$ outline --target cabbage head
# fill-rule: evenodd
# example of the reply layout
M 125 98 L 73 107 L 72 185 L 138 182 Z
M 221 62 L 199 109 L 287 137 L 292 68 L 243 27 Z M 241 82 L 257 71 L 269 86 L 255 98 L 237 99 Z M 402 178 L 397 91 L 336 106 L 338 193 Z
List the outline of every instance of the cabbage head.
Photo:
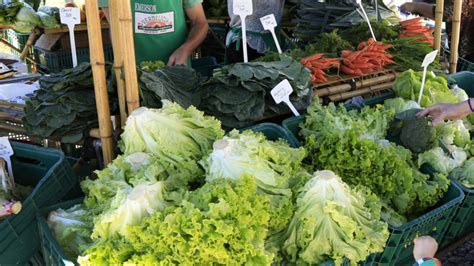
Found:
M 468 156 L 467 153 L 457 146 L 451 145 L 446 146 L 451 152 L 453 158 L 446 154 L 441 147 L 437 147 L 423 153 L 418 156 L 418 166 L 420 167 L 424 164 L 428 164 L 437 172 L 447 175 L 455 168 L 460 166 L 466 161 Z
M 187 110 L 175 103 L 164 101 L 162 109 L 150 109 L 143 107 L 134 111 L 127 120 L 122 136 L 121 149 L 126 155 L 138 152 L 144 152 L 156 155 L 162 158 L 168 157 L 177 160 L 194 160 L 198 161 L 204 156 L 211 152 L 213 142 L 223 137 L 224 132 L 219 121 L 212 117 L 208 117 L 191 105 Z
M 316 172 L 313 178 L 307 182 L 298 195 L 295 215 L 285 235 L 286 240 L 281 248 L 290 261 L 299 265 L 317 265 L 329 259 L 334 260 L 336 265 L 340 265 L 345 257 L 354 263 L 364 260 L 370 254 L 383 251 L 389 235 L 387 224 L 381 221 L 381 206 L 377 197 L 367 191 L 352 189 L 330 170 Z
M 15 18 L 15 22 L 13 26 L 16 31 L 23 33 L 28 33 L 36 27 L 42 25 L 40 17 L 36 14 L 36 13 L 29 5 L 25 4 L 24 5 L 21 9 L 20 9 Z
M 397 97 L 396 98 L 388 99 L 384 102 L 384 108 L 389 109 L 394 109 L 397 114 L 411 109 L 418 109 L 422 108 L 418 105 L 418 103 L 412 100 L 404 100 L 403 98 Z
M 456 121 L 449 121 L 438 125 L 436 129 L 440 139 L 444 143 L 448 145 L 455 145 L 461 148 L 466 148 L 471 142 L 471 138 L 469 130 L 461 119 Z
M 458 167 L 453 170 L 450 175 L 451 178 L 456 180 L 465 187 L 469 189 L 474 189 L 474 157 L 473 157 L 468 160 L 460 167 Z

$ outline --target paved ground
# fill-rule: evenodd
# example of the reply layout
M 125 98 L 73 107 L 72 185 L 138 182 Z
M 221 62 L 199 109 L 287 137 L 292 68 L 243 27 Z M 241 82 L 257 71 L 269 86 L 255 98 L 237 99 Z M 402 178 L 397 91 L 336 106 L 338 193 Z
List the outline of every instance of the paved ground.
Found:
M 437 256 L 441 261 L 443 266 L 470 266 L 474 265 L 474 234 L 469 234 L 468 236 L 451 246 L 440 252 Z

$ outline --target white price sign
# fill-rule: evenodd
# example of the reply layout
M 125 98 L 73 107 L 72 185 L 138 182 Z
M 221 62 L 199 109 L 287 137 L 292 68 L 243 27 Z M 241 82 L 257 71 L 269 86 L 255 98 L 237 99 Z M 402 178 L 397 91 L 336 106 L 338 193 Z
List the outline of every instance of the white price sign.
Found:
M 68 26 L 71 46 L 71 50 L 73 65 L 73 67 L 76 67 L 78 63 L 77 60 L 76 46 L 75 42 L 74 29 L 75 25 L 81 23 L 80 13 L 80 9 L 75 7 L 65 7 L 60 9 L 60 19 L 62 24 L 66 24 Z
M 12 180 L 13 178 L 13 173 L 12 166 L 10 158 L 14 153 L 14 152 L 9 141 L 8 137 L 0 137 L 0 158 L 2 158 L 7 164 L 9 175 Z M 14 182 L 11 182 L 11 184 L 14 184 Z
M 241 27 L 243 48 L 243 52 L 244 62 L 247 63 L 248 61 L 247 43 L 246 26 L 246 17 L 252 14 L 253 12 L 253 6 L 252 0 L 234 0 L 233 3 L 233 12 L 234 14 L 239 16 L 241 20 Z
M 274 40 L 275 44 L 279 54 L 283 53 L 282 52 L 278 39 L 275 33 L 275 27 L 277 26 L 277 22 L 275 17 L 274 14 L 271 14 L 260 18 L 260 20 L 264 29 L 270 31 Z
M 425 85 L 427 69 L 430 64 L 434 61 L 438 53 L 438 50 L 434 50 L 426 55 L 422 63 L 423 71 L 422 82 L 419 94 L 418 103 L 420 106 Z
M 80 10 L 79 8 L 69 7 L 65 7 L 60 9 L 60 19 L 62 24 L 80 24 Z
M 291 85 L 287 79 L 281 81 L 277 86 L 272 89 L 271 94 L 276 103 L 279 104 L 282 102 L 286 103 L 295 116 L 299 116 L 300 115 L 298 111 L 296 109 L 291 102 L 289 96 L 293 93 L 293 89 Z

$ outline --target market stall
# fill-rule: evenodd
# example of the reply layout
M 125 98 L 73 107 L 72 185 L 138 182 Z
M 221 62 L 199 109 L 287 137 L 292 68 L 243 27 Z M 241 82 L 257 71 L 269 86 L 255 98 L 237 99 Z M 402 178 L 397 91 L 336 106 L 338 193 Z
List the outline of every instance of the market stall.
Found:
M 474 72 L 448 73 L 456 71 L 460 2 L 456 0 L 450 65 L 445 65 L 435 51 L 440 49 L 442 7 L 437 6 L 435 27 L 429 27 L 422 17 L 391 21 L 389 8 L 368 2 L 291 3 L 296 23 L 283 29 L 288 38 L 269 38 L 284 51 L 267 53 L 248 62 L 214 65 L 209 72 L 182 65 L 167 66 L 163 61 L 136 62 L 134 32 L 132 7 L 129 0 L 108 1 L 110 38 L 113 49 L 113 62 L 108 61 L 104 47 L 104 27 L 98 0 L 87 0 L 85 6 L 89 62 L 39 78 L 36 91 L 24 99 L 25 104 L 0 101 L 2 124 L 5 130 L 15 130 L 27 136 L 84 147 L 92 142 L 101 167 L 79 169 L 85 158 L 66 158 L 58 151 L 12 142 L 11 149 L 7 138 L 0 138 L 0 166 L 2 210 L 0 229 L 0 264 L 23 263 L 37 259 L 47 265 L 131 265 L 298 264 L 319 265 L 411 265 L 413 261 L 413 240 L 420 235 L 430 235 L 442 249 L 473 230 L 474 143 L 472 138 L 474 123 L 470 98 L 474 96 Z M 454 121 L 445 121 L 434 114 L 430 117 L 419 117 L 421 110 L 443 103 L 461 109 L 463 116 Z M 214 24 L 225 22 L 225 2 L 208 0 L 204 5 Z M 252 14 L 251 1 L 236 1 L 234 8 L 244 16 Z M 272 17 L 259 20 L 266 29 L 276 30 Z M 318 17 L 321 12 L 327 14 L 323 23 Z

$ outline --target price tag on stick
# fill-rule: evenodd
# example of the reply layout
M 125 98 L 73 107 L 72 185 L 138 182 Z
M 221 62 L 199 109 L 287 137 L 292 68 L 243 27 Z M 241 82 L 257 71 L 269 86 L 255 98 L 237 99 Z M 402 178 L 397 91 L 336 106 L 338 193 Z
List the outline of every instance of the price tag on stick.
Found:
M 279 42 L 275 33 L 275 28 L 277 25 L 277 23 L 274 14 L 271 14 L 260 18 L 260 20 L 263 26 L 264 30 L 266 30 L 270 31 L 272 35 L 279 54 L 283 53 L 282 52 Z
M 363 9 L 362 1 L 360 0 L 356 0 L 356 1 L 360 8 L 363 14 L 363 17 L 366 21 L 369 27 L 370 33 L 371 31 L 372 38 L 375 40 L 373 41 L 377 41 L 372 27 L 369 19 L 366 13 L 364 7 Z
M 239 16 L 241 20 L 242 41 L 244 62 L 247 63 L 248 61 L 247 43 L 246 26 L 246 17 L 252 14 L 253 12 L 252 0 L 234 0 L 233 3 L 233 12 L 234 14 Z
M 81 20 L 80 19 L 80 10 L 79 8 L 71 7 L 65 7 L 60 9 L 60 19 L 62 24 L 66 24 L 68 26 L 71 46 L 72 59 L 73 63 L 73 67 L 76 67 L 78 63 L 77 60 L 77 56 L 75 40 L 74 29 L 75 25 L 80 24 Z
M 438 53 L 438 50 L 434 50 L 426 55 L 422 63 L 423 71 L 422 82 L 421 86 L 418 100 L 418 104 L 421 105 L 421 101 L 424 89 L 426 78 L 427 71 L 427 67 L 434 61 Z
M 300 116 L 299 112 L 296 109 L 291 102 L 289 97 L 293 91 L 293 89 L 291 85 L 287 79 L 286 79 L 282 81 L 276 86 L 276 87 L 272 89 L 271 94 L 277 104 L 279 104 L 282 102 L 286 103 L 295 116 Z
M 9 183 L 13 185 L 14 187 L 13 177 L 13 173 L 11 161 L 10 157 L 14 154 L 14 152 L 10 144 L 8 137 L 0 137 L 0 158 L 2 158 L 6 163 L 7 164 L 9 177 L 5 177 L 11 179 Z M 7 182 L 5 181 L 7 180 L 2 180 L 3 183 Z

